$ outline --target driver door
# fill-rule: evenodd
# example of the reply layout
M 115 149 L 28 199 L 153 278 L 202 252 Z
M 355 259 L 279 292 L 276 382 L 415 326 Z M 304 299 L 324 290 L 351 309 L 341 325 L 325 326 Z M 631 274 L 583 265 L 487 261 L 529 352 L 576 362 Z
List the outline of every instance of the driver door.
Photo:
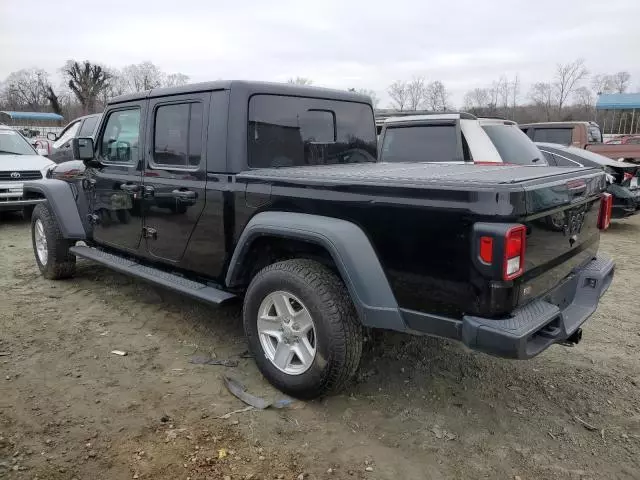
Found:
M 105 119 L 96 137 L 96 158 L 101 166 L 92 167 L 87 170 L 92 190 L 91 201 L 91 221 L 94 226 L 93 239 L 98 243 L 136 253 L 139 247 L 142 230 L 141 204 L 142 200 L 142 167 L 146 111 L 147 101 L 141 100 L 117 105 L 105 112 Z

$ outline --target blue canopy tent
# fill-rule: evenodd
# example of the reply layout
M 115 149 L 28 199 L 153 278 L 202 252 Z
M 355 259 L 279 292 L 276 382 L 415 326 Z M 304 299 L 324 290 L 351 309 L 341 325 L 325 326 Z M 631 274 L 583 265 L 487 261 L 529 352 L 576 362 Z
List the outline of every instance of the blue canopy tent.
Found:
M 62 124 L 64 117 L 56 113 L 40 112 L 28 112 L 6 111 L 0 111 L 0 124 L 4 124 L 9 125 L 19 130 L 27 137 L 32 137 L 46 134 L 46 132 L 51 131 L 56 133 L 62 128 Z
M 55 122 L 59 122 L 63 120 L 63 116 L 54 113 L 40 112 L 27 112 L 5 111 L 0 111 L 0 121 L 7 116 L 9 120 L 16 121 L 24 121 Z
M 612 117 L 610 123 L 610 130 L 613 134 L 615 129 L 617 134 L 636 134 L 640 128 L 640 112 L 635 112 L 640 109 L 640 93 L 617 93 L 615 94 L 600 94 L 596 103 L 596 111 L 612 111 Z M 603 131 L 606 130 L 607 119 L 605 115 Z M 619 112 L 618 123 L 616 128 L 616 113 Z

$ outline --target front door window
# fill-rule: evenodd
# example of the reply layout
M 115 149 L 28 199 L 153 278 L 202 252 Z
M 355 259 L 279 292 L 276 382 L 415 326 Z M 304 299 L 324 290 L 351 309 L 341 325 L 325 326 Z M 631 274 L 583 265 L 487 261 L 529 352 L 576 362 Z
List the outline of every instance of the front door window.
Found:
M 114 164 L 125 164 L 137 162 L 139 149 L 140 113 L 139 109 L 125 110 L 115 111 L 110 114 L 100 143 L 100 152 L 101 161 Z

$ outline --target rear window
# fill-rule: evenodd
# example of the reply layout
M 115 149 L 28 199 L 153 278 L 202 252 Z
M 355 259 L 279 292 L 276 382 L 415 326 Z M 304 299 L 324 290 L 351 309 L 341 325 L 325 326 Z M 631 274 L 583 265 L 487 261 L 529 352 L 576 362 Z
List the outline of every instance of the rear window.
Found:
M 507 125 L 486 125 L 482 127 L 489 137 L 500 155 L 504 163 L 527 165 L 545 165 L 547 162 L 541 151 L 537 147 L 518 127 Z
M 455 125 L 423 125 L 421 126 L 409 126 L 387 127 L 383 142 L 381 154 L 381 161 L 394 163 L 399 162 L 440 162 L 463 161 L 458 152 L 458 135 Z
M 565 145 L 570 145 L 572 142 L 572 136 L 573 128 L 535 128 L 533 132 L 533 140 L 536 142 L 540 142 L 553 143 Z
M 249 102 L 248 147 L 248 165 L 253 168 L 261 168 L 352 163 L 376 162 L 377 144 L 373 112 L 370 105 L 352 102 L 274 95 L 254 95 Z

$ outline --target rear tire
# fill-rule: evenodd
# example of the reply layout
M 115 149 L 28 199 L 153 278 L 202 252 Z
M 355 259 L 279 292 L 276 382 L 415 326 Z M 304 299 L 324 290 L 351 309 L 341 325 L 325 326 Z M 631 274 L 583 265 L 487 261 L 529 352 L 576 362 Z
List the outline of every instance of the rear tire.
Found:
M 48 279 L 53 280 L 62 279 L 72 277 L 75 272 L 76 257 L 69 252 L 69 249 L 75 242 L 65 239 L 62 234 L 56 219 L 46 203 L 40 203 L 35 208 L 31 220 L 31 231 L 32 243 L 37 264 L 43 276 Z
M 244 326 L 250 349 L 261 372 L 276 388 L 292 396 L 303 399 L 310 399 L 341 390 L 353 376 L 359 364 L 363 342 L 363 331 L 345 285 L 336 274 L 318 262 L 304 259 L 293 259 L 272 264 L 261 270 L 253 279 L 246 293 L 243 310 Z M 288 307 L 291 314 L 279 315 L 275 303 L 270 307 L 266 304 L 273 295 L 283 295 L 291 300 Z M 309 337 L 300 336 L 296 333 L 309 318 L 313 330 Z M 279 347 L 293 351 L 284 363 L 275 361 Z M 273 337 L 265 336 L 264 318 L 273 323 Z M 313 354 L 297 356 L 298 346 L 305 344 Z M 304 308 L 306 320 L 298 321 Z M 270 313 L 265 313 L 265 308 L 271 308 Z M 279 337 L 284 335 L 282 345 Z

